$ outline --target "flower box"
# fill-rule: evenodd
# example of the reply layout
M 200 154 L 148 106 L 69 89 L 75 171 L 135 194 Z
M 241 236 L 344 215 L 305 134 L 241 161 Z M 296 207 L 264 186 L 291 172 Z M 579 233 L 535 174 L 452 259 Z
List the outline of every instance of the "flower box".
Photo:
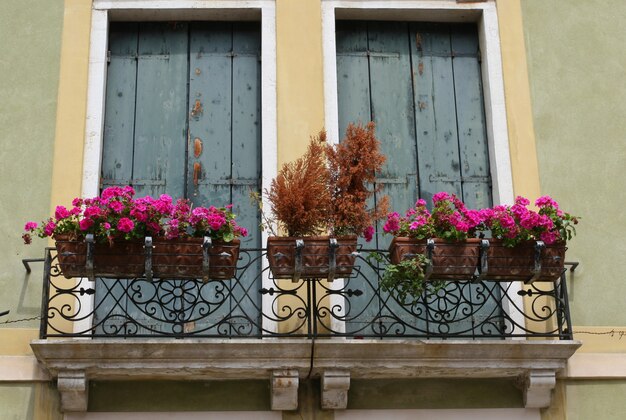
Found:
M 563 273 L 566 247 L 564 242 L 544 246 L 542 242 L 526 241 L 513 247 L 505 246 L 502 240 L 488 239 L 488 245 L 485 249 L 486 254 L 484 261 L 487 265 L 482 265 L 480 239 L 471 238 L 464 241 L 454 242 L 445 241 L 441 239 L 433 239 L 433 247 L 431 260 L 432 270 L 428 276 L 433 279 L 448 280 L 469 280 L 476 279 L 490 281 L 555 281 Z M 420 254 L 430 257 L 426 240 L 419 240 L 403 237 L 397 237 L 392 240 L 389 250 L 391 264 L 397 264 L 404 259 Z
M 56 206 L 54 217 L 46 220 L 40 225 L 34 222 L 26 222 L 23 238 L 26 244 L 32 243 L 31 233 L 43 238 L 52 236 L 56 242 L 59 269 L 65 277 L 96 277 L 129 278 L 137 277 L 176 278 L 229 279 L 234 277 L 239 253 L 240 242 L 235 238 L 247 236 L 247 230 L 237 224 L 230 204 L 224 207 L 193 207 L 188 199 L 178 199 L 175 203 L 169 195 L 163 194 L 157 199 L 147 196 L 134 199 L 135 191 L 131 186 L 106 188 L 98 198 L 74 198 L 71 210 L 63 206 Z
M 469 239 L 462 241 L 446 241 L 442 239 L 436 238 L 432 240 L 434 244 L 431 257 L 430 258 L 426 239 L 416 239 L 405 237 L 394 237 L 389 248 L 390 258 L 391 264 L 397 264 L 404 259 L 409 258 L 418 254 L 422 254 L 431 259 L 432 272 L 428 276 L 433 279 L 448 280 L 468 280 L 472 278 L 476 272 L 480 255 L 480 239 Z
M 487 270 L 482 279 L 492 281 L 555 281 L 560 277 L 564 269 L 566 247 L 564 241 L 538 248 L 536 241 L 527 241 L 512 247 L 506 247 L 501 240 L 489 239 L 489 247 L 487 253 Z M 538 252 L 539 264 L 536 267 L 535 259 Z
M 296 280 L 300 278 L 327 278 L 331 280 L 337 277 L 347 277 L 351 275 L 356 258 L 357 240 L 356 235 L 341 237 L 337 237 L 334 255 L 334 265 L 332 255 L 331 238 L 327 236 L 317 236 L 300 238 L 294 237 L 269 237 L 267 243 L 267 256 L 271 272 L 275 279 L 289 279 Z M 296 244 L 300 241 L 301 247 Z
M 425 279 L 470 279 L 474 281 L 556 281 L 564 271 L 565 243 L 573 237 L 578 218 L 561 210 L 557 202 L 547 195 L 536 199 L 537 211 L 528 208 L 530 201 L 519 195 L 512 206 L 500 205 L 479 210 L 469 209 L 456 195 L 445 192 L 439 192 L 433 196 L 433 207 L 432 214 L 427 208 L 425 200 L 420 199 L 403 216 L 396 212 L 389 213 L 383 230 L 395 236 L 390 249 L 391 265 L 387 268 L 397 274 L 399 262 L 411 255 L 424 255 L 429 260 L 415 269 L 418 282 L 423 268 Z M 477 239 L 476 236 L 491 236 L 495 239 Z M 408 238 L 438 238 L 417 240 Z
M 175 278 L 184 279 L 204 277 L 203 260 L 203 238 L 181 238 L 170 240 L 158 238 L 153 241 L 150 259 L 152 271 L 151 276 L 157 278 Z M 112 244 L 95 243 L 93 253 L 93 277 L 123 278 L 146 277 L 146 254 L 145 243 L 138 240 L 133 241 L 117 241 Z M 90 276 L 87 266 L 87 241 L 71 240 L 67 237 L 57 236 L 56 243 L 59 267 L 65 278 Z M 230 242 L 214 240 L 208 250 L 209 262 L 208 278 L 225 280 L 235 276 L 236 265 L 239 255 L 240 242 L 236 239 Z

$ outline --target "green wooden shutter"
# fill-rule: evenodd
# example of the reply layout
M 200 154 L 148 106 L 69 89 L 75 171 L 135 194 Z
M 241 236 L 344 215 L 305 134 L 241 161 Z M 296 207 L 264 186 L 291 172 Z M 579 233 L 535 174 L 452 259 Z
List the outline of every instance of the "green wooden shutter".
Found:
M 480 70 L 480 60 L 476 27 L 469 25 L 429 24 L 389 22 L 337 22 L 337 69 L 340 133 L 351 122 L 373 120 L 377 125 L 377 134 L 387 158 L 386 166 L 378 178 L 384 193 L 390 196 L 393 211 L 404 212 L 420 197 L 430 201 L 434 192 L 445 191 L 456 193 L 471 207 L 491 206 L 491 186 Z M 394 325 L 390 312 L 405 313 L 385 294 L 378 303 L 367 293 L 351 302 L 352 307 L 361 310 L 363 315 L 348 330 L 362 328 L 373 316 L 382 315 L 383 324 Z M 486 316 L 494 312 L 493 302 L 489 303 L 483 286 L 468 285 L 462 292 L 462 301 L 479 300 Z M 419 321 L 408 312 L 402 321 L 419 329 L 439 333 L 437 322 Z M 464 319 L 459 314 L 449 331 L 470 331 L 476 320 Z M 424 319 L 440 317 L 447 309 L 431 304 Z M 379 227 L 376 245 L 382 249 L 388 246 L 391 238 L 382 236 Z
M 249 194 L 250 190 L 259 191 L 261 174 L 260 153 L 261 132 L 260 117 L 260 32 L 257 24 L 206 23 L 193 23 L 190 40 L 190 116 L 189 120 L 190 144 L 188 187 L 192 201 L 198 205 L 209 202 L 219 206 L 232 203 L 240 224 L 249 229 L 250 236 L 242 239 L 242 246 L 248 248 L 261 248 L 258 210 L 250 203 Z M 251 333 L 255 328 L 247 317 L 260 307 L 259 287 L 261 266 L 259 261 L 256 265 L 245 271 L 237 282 L 231 281 L 227 300 L 222 302 L 223 309 L 197 323 L 196 328 L 203 329 L 223 323 L 218 329 L 223 333 L 227 328 L 234 334 L 240 332 Z M 216 291 L 206 287 L 202 290 L 214 296 L 203 296 L 208 300 L 217 302 L 223 292 L 218 284 Z M 195 144 L 202 144 L 202 153 L 196 157 Z M 260 325 L 259 319 L 255 319 L 256 325 Z
M 101 186 L 133 184 L 139 196 L 167 193 L 175 198 L 188 197 L 197 206 L 233 204 L 240 224 L 249 230 L 250 236 L 242 241 L 242 247 L 259 248 L 258 213 L 247 197 L 250 190 L 259 191 L 261 174 L 260 151 L 260 28 L 258 23 L 115 23 L 111 25 L 109 39 L 110 60 L 108 69 Z M 249 267 L 240 282 L 226 282 L 203 288 L 204 298 L 214 304 L 210 309 L 213 315 L 185 328 L 217 334 L 219 323 L 238 324 L 233 328 L 250 328 L 250 322 L 241 315 L 255 316 L 254 322 L 259 323 L 260 296 L 245 297 L 242 288 L 256 290 L 260 281 L 260 264 Z M 122 291 L 127 286 L 121 285 L 105 298 L 107 286 L 104 282 L 96 283 L 96 322 L 111 313 L 122 313 L 125 309 L 135 318 L 157 330 L 166 329 L 163 325 L 152 325 L 140 308 L 134 308 Z M 157 293 L 151 285 L 138 286 L 131 293 Z M 172 303 L 174 310 L 185 304 L 179 300 Z M 182 286 L 181 282 L 173 282 L 169 287 Z M 200 293 L 195 289 L 186 292 L 192 295 Z M 222 324 L 218 333 L 226 333 Z

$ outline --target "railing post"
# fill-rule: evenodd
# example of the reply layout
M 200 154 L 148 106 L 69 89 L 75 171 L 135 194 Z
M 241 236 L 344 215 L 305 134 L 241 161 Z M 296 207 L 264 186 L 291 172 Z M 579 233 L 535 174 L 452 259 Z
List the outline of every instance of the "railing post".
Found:
M 41 339 L 47 338 L 47 330 L 48 308 L 49 299 L 50 281 L 50 274 L 52 263 L 51 248 L 46 248 L 45 251 L 42 287 L 42 292 L 41 315 L 39 337 Z

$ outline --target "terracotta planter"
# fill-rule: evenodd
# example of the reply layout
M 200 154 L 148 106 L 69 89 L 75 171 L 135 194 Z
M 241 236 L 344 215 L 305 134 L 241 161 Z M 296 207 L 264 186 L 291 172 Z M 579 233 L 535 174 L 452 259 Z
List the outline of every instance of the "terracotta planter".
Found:
M 336 237 L 338 246 L 335 252 L 336 265 L 333 273 L 330 256 L 330 237 L 326 236 L 300 238 L 290 237 L 269 237 L 267 243 L 267 256 L 272 274 L 275 279 L 322 278 L 348 277 L 352 272 L 356 257 L 353 253 L 357 250 L 357 236 Z M 301 251 L 301 267 L 300 272 L 296 269 L 297 260 L 296 240 L 303 240 L 304 245 Z
M 434 279 L 449 280 L 471 280 L 476 272 L 478 266 L 480 254 L 480 239 L 469 239 L 465 241 L 455 242 L 446 241 L 442 239 L 435 238 L 432 259 L 432 271 L 430 278 Z M 426 239 L 420 240 L 404 237 L 397 237 L 392 240 L 389 249 L 391 264 L 396 264 L 406 258 L 411 258 L 412 255 L 423 254 L 428 256 L 427 243 Z
M 530 281 L 535 275 L 535 264 L 536 242 L 531 241 L 512 247 L 505 247 L 501 240 L 489 239 L 490 243 L 488 251 L 488 266 L 487 273 L 484 277 L 485 280 L 498 281 Z M 559 278 L 564 268 L 565 255 L 566 247 L 564 242 L 551 245 L 546 245 L 540 255 L 540 270 L 536 277 L 533 281 L 553 281 Z
M 152 267 L 153 277 L 162 278 L 203 278 L 203 265 L 202 238 L 188 238 L 172 240 L 157 239 L 153 241 L 152 256 Z M 143 241 L 117 241 L 112 245 L 96 243 L 94 247 L 94 277 L 124 278 L 143 277 L 145 273 L 145 250 Z M 62 273 L 66 278 L 87 276 L 87 245 L 85 241 L 72 241 L 64 237 L 57 237 L 56 246 L 59 266 Z M 231 242 L 214 241 L 209 250 L 209 278 L 216 279 L 229 279 L 234 277 L 238 258 L 240 243 L 238 239 Z

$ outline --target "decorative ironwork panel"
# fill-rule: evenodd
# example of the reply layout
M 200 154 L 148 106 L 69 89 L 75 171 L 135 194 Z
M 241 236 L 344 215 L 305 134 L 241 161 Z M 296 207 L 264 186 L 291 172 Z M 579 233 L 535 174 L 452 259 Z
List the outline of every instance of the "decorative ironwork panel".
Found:
M 501 339 L 517 337 L 536 337 L 572 340 L 565 272 L 556 282 L 541 282 L 515 287 L 515 283 L 495 282 L 450 281 L 441 289 L 429 284 L 422 295 L 405 302 L 399 301 L 393 291 L 389 293 L 380 290 L 379 281 L 385 270 L 385 258 L 378 262 L 366 257 L 373 252 L 386 256 L 386 251 L 360 250 L 352 277 L 333 281 L 304 279 L 296 282 L 272 279 L 269 270 L 257 271 L 265 257 L 265 249 L 241 249 L 235 278 L 228 280 L 203 280 L 155 279 L 151 281 L 144 278 L 122 279 L 96 278 L 94 283 L 84 278 L 64 279 L 59 269 L 54 248 L 47 248 L 45 260 L 41 337 L 205 337 L 237 338 L 288 337 L 414 338 L 431 339 L 459 338 L 468 339 Z M 362 299 L 363 295 L 369 297 L 364 307 Z M 358 305 L 353 305 L 356 299 L 361 299 Z

